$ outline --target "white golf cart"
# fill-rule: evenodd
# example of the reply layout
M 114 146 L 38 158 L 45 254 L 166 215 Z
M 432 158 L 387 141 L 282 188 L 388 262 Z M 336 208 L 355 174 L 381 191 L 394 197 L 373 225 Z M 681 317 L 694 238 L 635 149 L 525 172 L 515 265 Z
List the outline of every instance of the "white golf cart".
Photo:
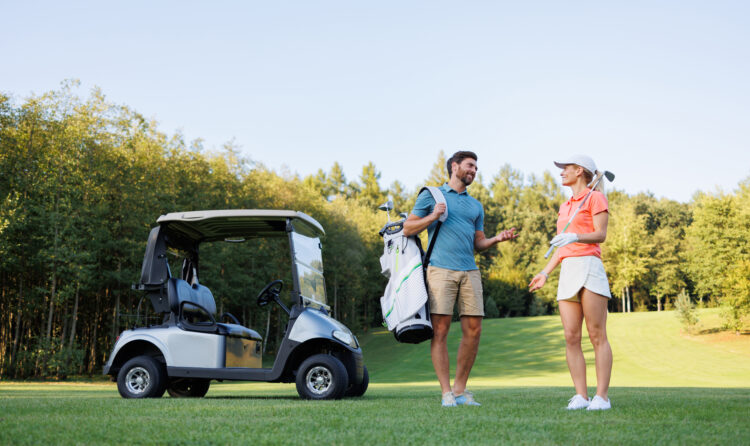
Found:
M 166 389 L 172 397 L 202 397 L 207 393 L 211 379 L 278 382 L 295 382 L 300 397 L 310 399 L 337 399 L 346 396 L 361 396 L 366 392 L 369 379 L 357 339 L 348 328 L 330 316 L 330 309 L 326 304 L 320 237 L 325 234 L 321 225 L 305 213 L 283 210 L 219 210 L 172 213 L 159 217 L 149 236 L 139 282 L 134 288 L 145 292 L 157 314 L 161 315 L 162 323 L 126 330 L 119 335 L 103 372 L 117 381 L 119 393 L 126 398 L 161 397 Z M 288 237 L 292 255 L 292 306 L 288 309 L 279 297 L 283 284 L 281 280 L 274 280 L 263 288 L 257 298 L 258 305 L 264 306 L 273 301 L 287 312 L 289 319 L 272 368 L 263 368 L 261 354 L 262 338 L 256 331 L 243 326 L 229 312 L 216 317 L 216 304 L 210 290 L 198 282 L 200 243 L 217 241 L 238 242 L 248 239 L 279 236 Z M 167 257 L 167 248 L 186 253 L 180 277 L 172 277 Z

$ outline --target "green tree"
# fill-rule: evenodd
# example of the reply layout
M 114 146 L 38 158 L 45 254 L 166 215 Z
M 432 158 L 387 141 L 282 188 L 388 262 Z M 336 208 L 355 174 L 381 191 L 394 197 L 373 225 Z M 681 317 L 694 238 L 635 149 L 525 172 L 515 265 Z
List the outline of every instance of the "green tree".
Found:
M 682 290 L 675 300 L 675 306 L 677 310 L 677 315 L 686 331 L 689 333 L 694 333 L 696 329 L 699 319 L 695 310 L 695 306 L 688 295 L 685 290 Z
M 433 165 L 431 169 L 427 178 L 424 183 L 424 186 L 441 186 L 449 180 L 446 168 L 446 157 L 445 152 L 441 150 L 436 161 Z
M 378 206 L 386 201 L 386 195 L 381 189 L 379 183 L 381 174 L 376 168 L 373 162 L 369 162 L 367 165 L 363 166 L 362 172 L 359 178 L 359 191 L 356 198 L 366 207 L 376 209 Z
M 730 267 L 724 279 L 722 304 L 724 305 L 724 317 L 729 328 L 739 334 L 743 327 L 744 318 L 750 313 L 750 260 L 741 260 Z
M 409 197 L 405 189 L 405 187 L 400 181 L 396 180 L 391 185 L 388 189 L 388 194 L 393 201 L 394 205 L 394 211 L 397 213 L 410 213 L 411 209 L 407 204 Z
M 716 195 L 700 194 L 695 198 L 693 213 L 693 221 L 686 233 L 687 250 L 686 248 L 687 270 L 695 288 L 695 292 L 701 301 L 706 297 L 710 299 L 719 300 L 722 294 L 724 275 L 718 272 L 725 271 L 728 267 L 748 257 L 749 245 L 750 222 L 743 216 L 742 205 L 736 196 L 721 193 Z
M 687 285 L 684 264 L 684 244 L 685 232 L 691 221 L 691 214 L 687 205 L 681 204 L 671 200 L 663 199 L 657 202 L 653 200 L 649 205 L 650 225 L 653 231 L 649 233 L 653 248 L 650 256 L 652 259 L 648 283 L 649 293 L 656 298 L 656 311 L 661 311 L 663 306 L 661 301 L 669 296 L 676 296 L 679 290 L 684 289 Z
M 610 202 L 610 214 L 616 216 L 611 218 L 608 227 L 607 241 L 603 246 L 603 256 L 606 260 L 610 277 L 610 281 L 614 290 L 620 291 L 623 311 L 632 311 L 633 307 L 632 290 L 633 286 L 644 280 L 649 270 L 651 261 L 649 254 L 652 248 L 647 232 L 646 225 L 648 216 L 644 214 L 636 214 L 635 203 L 631 200 Z

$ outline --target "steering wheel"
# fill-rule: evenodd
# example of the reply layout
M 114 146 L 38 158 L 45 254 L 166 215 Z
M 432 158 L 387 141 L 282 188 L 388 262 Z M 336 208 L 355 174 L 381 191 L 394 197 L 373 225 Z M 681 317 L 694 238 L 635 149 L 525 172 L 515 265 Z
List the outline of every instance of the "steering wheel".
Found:
M 257 298 L 257 302 L 258 306 L 262 307 L 267 305 L 271 301 L 277 299 L 283 287 L 283 280 L 278 279 L 269 283 L 262 289 Z

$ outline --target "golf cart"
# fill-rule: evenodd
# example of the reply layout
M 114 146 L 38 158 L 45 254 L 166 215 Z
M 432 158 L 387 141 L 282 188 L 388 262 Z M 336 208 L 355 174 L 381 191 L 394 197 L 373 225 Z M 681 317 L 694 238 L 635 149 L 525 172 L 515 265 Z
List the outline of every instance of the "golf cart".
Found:
M 162 322 L 122 331 L 102 372 L 117 381 L 119 393 L 126 398 L 161 397 L 166 389 L 172 397 L 203 397 L 207 392 L 211 380 L 232 380 L 295 383 L 300 397 L 308 399 L 337 399 L 346 396 L 361 396 L 366 392 L 369 379 L 357 339 L 348 328 L 330 316 L 330 307 L 326 305 L 320 238 L 326 233 L 318 222 L 304 213 L 285 210 L 215 210 L 171 213 L 160 217 L 149 235 L 140 280 L 133 288 L 144 292 Z M 257 304 L 262 307 L 274 301 L 288 314 L 288 322 L 272 368 L 262 368 L 262 338 L 257 332 L 240 324 L 236 317 L 228 313 L 216 316 L 217 306 L 211 291 L 199 282 L 199 245 L 204 242 L 241 242 L 249 238 L 288 237 L 292 258 L 291 307 L 287 307 L 280 298 L 283 282 L 275 280 L 267 284 L 257 296 Z M 185 253 L 179 278 L 172 276 L 167 257 L 168 250 Z

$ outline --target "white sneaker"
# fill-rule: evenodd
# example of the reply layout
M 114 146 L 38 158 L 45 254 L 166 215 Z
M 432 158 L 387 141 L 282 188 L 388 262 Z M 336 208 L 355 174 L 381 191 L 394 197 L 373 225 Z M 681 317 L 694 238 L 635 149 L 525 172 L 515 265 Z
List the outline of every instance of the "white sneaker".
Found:
M 455 407 L 457 406 L 456 399 L 452 392 L 447 392 L 442 395 L 442 398 L 441 403 L 442 407 Z
M 586 410 L 607 410 L 611 408 L 611 402 L 600 397 L 600 396 L 596 395 L 591 401 Z
M 457 405 L 480 406 L 482 405 L 476 401 L 472 392 L 464 391 L 464 393 L 456 396 L 454 393 L 456 403 Z
M 588 408 L 590 404 L 590 399 L 585 398 L 578 394 L 577 394 L 570 398 L 567 408 L 567 410 L 576 410 L 581 409 Z

